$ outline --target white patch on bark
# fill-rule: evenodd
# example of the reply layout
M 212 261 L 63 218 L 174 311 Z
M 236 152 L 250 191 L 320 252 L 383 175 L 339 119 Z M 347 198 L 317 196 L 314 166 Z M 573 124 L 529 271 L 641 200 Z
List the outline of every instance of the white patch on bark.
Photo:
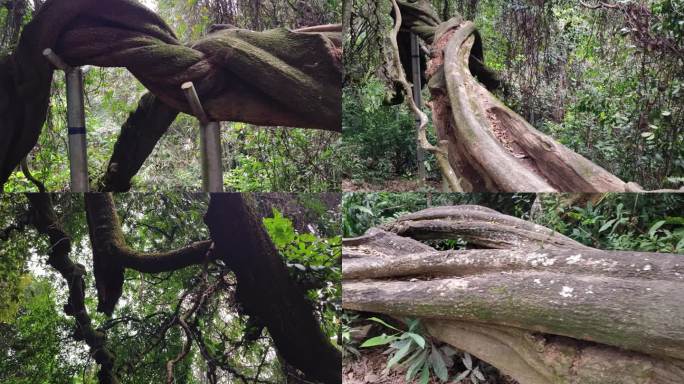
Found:
M 576 254 L 578 255 L 571 256 L 566 259 L 566 264 L 575 264 L 582 260 L 582 255 L 580 254 Z
M 544 253 L 531 253 L 528 257 L 529 262 L 532 266 L 536 266 L 541 264 L 543 266 L 552 266 L 555 262 L 556 258 L 549 258 L 547 257 L 548 255 Z
M 567 297 L 565 298 L 572 297 L 573 297 L 572 293 L 574 290 L 574 288 L 566 286 L 563 286 L 561 291 L 560 294 L 563 297 Z

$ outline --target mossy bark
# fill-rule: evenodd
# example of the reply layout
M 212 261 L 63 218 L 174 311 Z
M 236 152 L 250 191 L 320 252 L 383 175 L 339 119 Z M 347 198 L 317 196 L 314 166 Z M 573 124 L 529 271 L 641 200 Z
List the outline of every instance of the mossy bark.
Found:
M 240 121 L 260 125 L 276 125 L 341 131 L 341 25 L 290 31 L 282 28 L 263 32 L 234 29 L 220 30 L 189 46 L 181 45 L 169 27 L 153 12 L 133 0 L 53 0 L 45 4 L 24 29 L 19 44 L 11 57 L 0 60 L 0 150 L 0 184 L 4 184 L 9 175 L 35 144 L 46 116 L 53 70 L 51 65 L 42 55 L 43 49 L 50 48 L 72 66 L 89 64 L 107 67 L 125 67 L 168 107 L 187 113 L 191 112 L 180 87 L 184 82 L 193 81 L 209 118 L 218 121 Z M 133 169 L 136 164 L 124 166 Z
M 211 244 L 210 240 L 193 243 L 185 247 L 164 252 L 138 252 L 132 249 L 126 244 L 115 207 L 112 193 L 90 193 L 85 195 L 86 214 L 93 254 L 93 263 L 96 287 L 98 292 L 98 311 L 111 315 L 121 295 L 124 281 L 124 273 L 126 268 L 132 269 L 145 273 L 155 273 L 168 272 L 203 263 L 212 259 Z

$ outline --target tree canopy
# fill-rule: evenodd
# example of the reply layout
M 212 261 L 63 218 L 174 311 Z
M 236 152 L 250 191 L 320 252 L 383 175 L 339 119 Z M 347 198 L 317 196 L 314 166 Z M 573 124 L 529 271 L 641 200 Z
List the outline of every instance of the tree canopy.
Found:
M 243 201 L 240 195 L 207 196 L 187 194 L 146 195 L 68 194 L 51 196 L 37 194 L 15 199 L 0 198 L 2 233 L 2 293 L 0 321 L 2 332 L 0 378 L 7 383 L 62 382 L 185 382 L 189 383 L 239 381 L 272 383 L 299 378 L 329 383 L 339 382 L 340 355 L 337 349 L 340 296 L 339 277 L 340 244 L 334 195 L 324 199 L 312 196 L 277 195 Z

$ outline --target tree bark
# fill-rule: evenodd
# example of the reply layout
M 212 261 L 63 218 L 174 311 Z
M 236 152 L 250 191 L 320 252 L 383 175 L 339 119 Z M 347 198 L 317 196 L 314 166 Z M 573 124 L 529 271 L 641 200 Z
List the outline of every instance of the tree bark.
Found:
M 622 192 L 642 189 L 635 185 L 629 185 L 595 164 L 558 143 L 548 136 L 538 131 L 520 116 L 511 110 L 490 93 L 500 83 L 494 74 L 485 67 L 481 39 L 473 24 L 458 16 L 444 22 L 440 20 L 428 0 L 413 1 L 398 0 L 403 18 L 402 31 L 418 33 L 431 47 L 431 54 L 426 73 L 432 97 L 430 104 L 439 140 L 446 142 L 451 166 L 461 180 L 462 187 L 467 191 L 550 192 L 558 191 L 579 192 Z M 403 46 L 399 50 L 407 51 L 409 47 Z
M 343 307 L 348 309 L 422 318 L 429 332 L 437 338 L 469 352 L 492 364 L 523 384 L 592 383 L 671 383 L 684 381 L 684 299 L 680 293 L 684 286 L 684 255 L 600 250 L 579 244 L 549 229 L 481 207 L 463 206 L 434 208 L 408 215 L 383 227 L 397 234 L 374 227 L 363 237 L 343 241 Z M 438 251 L 413 239 L 460 238 L 467 240 L 470 247 L 496 248 L 455 251 Z
M 279 353 L 291 364 L 303 372 L 309 378 L 327 383 L 341 383 L 341 354 L 326 338 L 313 314 L 311 305 L 305 300 L 305 294 L 290 278 L 283 260 L 254 212 L 253 204 L 241 194 L 213 194 L 205 219 L 215 245 L 215 252 L 235 274 L 237 279 L 237 298 L 250 317 L 255 317 L 266 326 L 274 341 Z
M 140 169 L 145 161 L 154 149 L 157 143 L 166 132 L 175 119 L 179 112 L 163 103 L 151 93 L 147 93 L 140 99 L 137 109 L 131 114 L 123 125 L 105 173 L 99 183 L 99 190 L 103 192 L 127 192 L 130 188 L 132 179 Z
M 105 334 L 97 330 L 93 326 L 85 304 L 85 284 L 84 277 L 86 270 L 84 266 L 73 262 L 69 256 L 71 248 L 71 239 L 62 227 L 53 207 L 50 194 L 28 194 L 32 216 L 32 223 L 39 233 L 48 236 L 50 247 L 48 264 L 60 273 L 66 282 L 69 290 L 67 303 L 64 307 L 64 313 L 75 318 L 76 326 L 74 337 L 77 341 L 84 340 L 90 348 L 95 361 L 101 366 L 98 375 L 99 384 L 118 384 L 119 382 L 114 372 L 115 358 L 111 351 L 107 348 Z
M 341 127 L 341 25 L 306 28 L 300 31 L 291 31 L 283 28 L 260 32 L 237 29 L 218 30 L 190 46 L 181 45 L 167 25 L 147 8 L 132 0 L 52 0 L 43 6 L 31 22 L 25 26 L 19 43 L 12 57 L 0 59 L 0 143 L 0 184 L 4 184 L 15 167 L 35 145 L 46 116 L 53 70 L 52 66 L 42 55 L 43 49 L 50 48 L 72 66 L 91 64 L 106 67 L 125 67 L 167 106 L 175 110 L 192 113 L 180 88 L 184 82 L 193 81 L 209 118 L 218 121 L 240 121 L 260 125 L 278 125 L 339 131 Z
M 208 240 L 194 243 L 182 248 L 163 252 L 156 252 L 144 253 L 133 250 L 126 244 L 115 207 L 112 193 L 89 193 L 84 195 L 88 225 L 93 255 L 93 263 L 96 286 L 98 293 L 98 311 L 111 315 L 121 295 L 123 286 L 125 269 L 129 268 L 146 273 L 158 273 L 172 271 L 209 261 L 214 257 L 211 246 L 212 242 Z

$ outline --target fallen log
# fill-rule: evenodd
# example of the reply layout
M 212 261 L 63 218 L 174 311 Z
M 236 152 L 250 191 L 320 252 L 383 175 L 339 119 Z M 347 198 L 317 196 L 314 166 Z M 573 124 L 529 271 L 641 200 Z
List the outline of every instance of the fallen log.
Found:
M 620 251 L 606 251 L 587 247 L 549 229 L 481 207 L 462 206 L 434 208 L 404 216 L 382 228 L 373 228 L 361 237 L 343 241 L 343 305 L 346 309 L 420 318 L 433 336 L 483 359 L 523 384 L 592 383 L 678 383 L 684 380 L 684 299 L 680 292 L 684 289 L 684 255 Z M 473 249 L 440 251 L 418 241 L 461 237 Z

